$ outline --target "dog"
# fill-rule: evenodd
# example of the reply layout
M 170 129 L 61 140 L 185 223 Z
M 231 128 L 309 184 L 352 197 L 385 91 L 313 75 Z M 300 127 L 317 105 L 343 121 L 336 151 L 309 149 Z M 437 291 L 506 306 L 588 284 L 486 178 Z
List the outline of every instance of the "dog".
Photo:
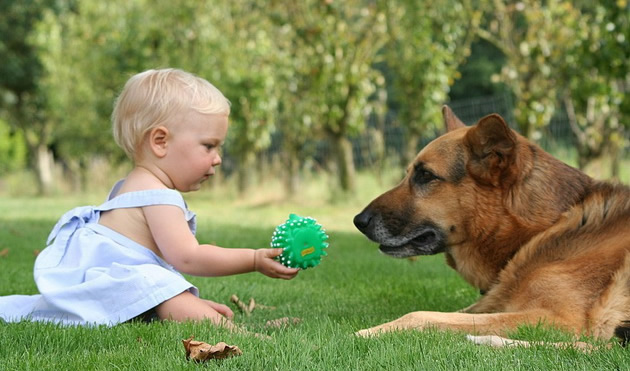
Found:
M 541 324 L 600 339 L 620 338 L 624 342 L 630 338 L 630 188 L 624 185 L 598 181 L 556 159 L 510 128 L 501 116 L 493 114 L 481 118 L 476 125 L 468 127 L 445 105 L 442 112 L 447 132 L 425 146 L 410 165 L 402 182 L 373 200 L 353 220 L 355 227 L 371 240 L 380 244 L 380 251 L 392 257 L 401 258 L 444 253 L 447 264 L 483 294 L 476 303 L 458 312 L 451 313 L 423 311 L 409 313 L 393 321 L 359 331 L 356 335 L 368 337 L 387 331 L 433 328 L 466 332 L 474 342 L 500 346 L 529 344 L 504 338 L 520 326 Z

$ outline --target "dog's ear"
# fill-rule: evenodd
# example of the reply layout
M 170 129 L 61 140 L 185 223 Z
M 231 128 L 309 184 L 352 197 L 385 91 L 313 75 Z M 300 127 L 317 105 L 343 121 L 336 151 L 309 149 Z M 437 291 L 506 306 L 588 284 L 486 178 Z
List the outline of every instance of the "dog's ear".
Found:
M 443 119 L 447 132 L 449 132 L 456 129 L 461 128 L 466 126 L 454 113 L 446 104 L 442 108 Z
M 471 154 L 471 158 L 468 166 L 470 174 L 478 180 L 495 186 L 499 186 L 506 175 L 506 170 L 509 170 L 515 159 L 517 138 L 513 131 L 510 129 L 502 117 L 497 114 L 492 114 L 483 118 L 473 127 L 467 132 L 464 138 L 464 142 Z

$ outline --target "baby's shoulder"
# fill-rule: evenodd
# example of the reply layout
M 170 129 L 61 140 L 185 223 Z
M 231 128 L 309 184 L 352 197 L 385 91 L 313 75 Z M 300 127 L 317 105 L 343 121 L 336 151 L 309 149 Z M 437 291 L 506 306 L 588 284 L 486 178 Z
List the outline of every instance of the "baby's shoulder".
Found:
M 103 204 L 109 208 L 126 208 L 152 206 L 163 205 L 170 205 L 177 206 L 183 209 L 188 209 L 182 195 L 177 191 L 169 189 L 151 189 L 147 190 L 140 190 L 125 192 L 120 192 Z

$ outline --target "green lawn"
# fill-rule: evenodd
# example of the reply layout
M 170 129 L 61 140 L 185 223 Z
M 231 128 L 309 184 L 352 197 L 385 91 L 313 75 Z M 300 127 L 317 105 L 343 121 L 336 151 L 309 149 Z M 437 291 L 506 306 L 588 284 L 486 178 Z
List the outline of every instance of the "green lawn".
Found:
M 24 370 L 129 369 L 166 370 L 219 368 L 223 370 L 362 370 L 378 369 L 405 370 L 548 370 L 552 369 L 583 370 L 630 369 L 630 356 L 619 346 L 586 354 L 570 349 L 560 350 L 545 345 L 528 348 L 498 349 L 476 346 L 466 341 L 463 334 L 431 331 L 395 333 L 371 339 L 358 338 L 352 335 L 354 331 L 390 320 L 413 310 L 453 311 L 468 305 L 478 298 L 478 294 L 445 265 L 443 256 L 422 257 L 415 261 L 393 259 L 379 253 L 375 245 L 353 230 L 351 219 L 374 194 L 361 194 L 336 206 L 331 206 L 322 200 L 296 203 L 268 202 L 264 199 L 237 202 L 205 191 L 187 198 L 190 206 L 198 215 L 198 236 L 201 242 L 210 242 L 229 247 L 267 247 L 275 225 L 284 222 L 290 212 L 314 217 L 324 225 L 330 237 L 329 254 L 318 267 L 303 271 L 292 281 L 273 280 L 259 274 L 250 274 L 218 278 L 189 278 L 199 288 L 203 297 L 226 303 L 233 293 L 246 300 L 253 296 L 257 302 L 277 308 L 256 310 L 250 317 L 240 314 L 234 305 L 236 322 L 254 331 L 270 335 L 271 339 L 265 340 L 232 333 L 205 323 L 131 323 L 108 328 L 68 328 L 34 323 L 0 324 L 0 370 Z M 0 250 L 9 249 L 8 255 L 0 258 L 0 295 L 37 293 L 32 277 L 33 251 L 42 248 L 48 233 L 60 214 L 76 205 L 99 202 L 98 195 L 54 198 L 0 198 Z M 209 343 L 223 342 L 240 346 L 243 356 L 199 365 L 186 360 L 181 340 L 191 336 Z M 569 340 L 568 334 L 541 328 L 523 328 L 513 335 L 526 340 Z M 301 318 L 300 324 L 283 329 L 266 329 L 263 324 L 268 320 L 287 316 Z

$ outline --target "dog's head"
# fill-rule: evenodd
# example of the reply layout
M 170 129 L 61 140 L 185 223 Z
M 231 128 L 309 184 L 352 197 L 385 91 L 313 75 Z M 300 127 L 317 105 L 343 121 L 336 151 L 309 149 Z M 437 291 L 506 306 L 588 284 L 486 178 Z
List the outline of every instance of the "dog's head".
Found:
M 467 231 L 476 207 L 496 207 L 494 197 L 483 200 L 485 192 L 480 192 L 479 188 L 493 189 L 507 186 L 514 180 L 513 166 L 518 138 L 516 133 L 511 130 L 500 116 L 495 114 L 484 117 L 475 126 L 466 127 L 446 105 L 442 110 L 447 132 L 424 147 L 407 169 L 407 174 L 400 184 L 375 199 L 360 213 L 354 217 L 354 225 L 370 239 L 380 244 L 380 251 L 395 257 L 407 257 L 419 255 L 429 255 L 443 252 L 451 246 L 463 243 L 470 238 Z

